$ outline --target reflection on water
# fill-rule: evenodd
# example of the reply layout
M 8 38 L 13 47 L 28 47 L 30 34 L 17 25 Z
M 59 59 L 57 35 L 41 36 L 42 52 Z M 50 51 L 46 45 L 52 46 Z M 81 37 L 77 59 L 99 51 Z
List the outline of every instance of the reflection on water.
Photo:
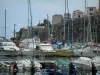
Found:
M 22 73 L 17 73 L 17 75 L 41 75 L 40 72 L 36 72 L 35 74 L 31 74 L 31 72 L 24 72 Z M 92 75 L 90 71 L 82 71 L 78 72 L 78 74 L 76 75 Z M 0 75 L 14 75 L 11 73 L 7 73 L 4 72 L 0 73 Z
M 25 72 L 23 73 L 17 73 L 17 75 L 33 75 L 29 72 Z M 0 73 L 0 75 L 14 75 L 11 73 L 6 73 L 2 72 L 4 73 Z M 36 72 L 34 75 L 41 75 L 40 72 Z
M 24 73 L 17 73 L 17 75 L 32 75 L 28 72 Z M 0 75 L 14 75 L 11 73 L 0 73 Z
M 34 60 L 34 57 L 30 56 L 22 56 L 12 57 L 4 56 L 0 56 L 0 61 L 11 61 L 22 60 L 27 59 Z M 77 73 L 79 74 L 77 75 L 92 75 L 91 72 L 92 71 L 82 71 Z M 32 75 L 30 72 L 24 72 L 22 73 L 17 73 L 17 75 Z M 0 75 L 14 75 L 12 73 L 2 72 L 0 72 Z M 33 75 L 40 75 L 42 75 L 38 72 Z M 1 71 L 1 70 L 0 69 L 0 71 Z
M 11 61 L 22 60 L 27 59 L 34 60 L 34 57 L 30 56 L 18 56 L 14 57 L 8 56 L 0 56 L 0 61 Z M 9 73 L 9 72 L 4 70 L 0 70 L 0 75 L 13 75 L 13 73 Z M 31 72 L 24 72 L 22 73 L 17 73 L 17 75 L 32 75 Z M 33 75 L 42 75 L 38 72 Z M 5 72 L 4 73 L 4 71 L 5 71 Z
M 92 75 L 91 71 L 80 71 L 79 70 L 78 75 Z

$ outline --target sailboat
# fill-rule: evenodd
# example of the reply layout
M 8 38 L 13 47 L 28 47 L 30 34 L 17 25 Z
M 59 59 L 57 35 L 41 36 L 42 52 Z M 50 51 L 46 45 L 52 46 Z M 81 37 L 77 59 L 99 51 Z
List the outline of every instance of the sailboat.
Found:
M 33 37 L 33 33 L 32 22 L 32 17 L 31 4 L 30 0 L 28 0 L 28 24 L 27 31 L 28 29 L 27 39 L 22 40 L 20 44 L 19 45 L 20 49 L 21 47 L 21 54 L 19 55 L 33 55 L 33 53 L 35 50 L 36 46 L 40 43 L 40 39 L 37 37 Z M 30 32 L 31 32 L 31 33 L 30 34 Z

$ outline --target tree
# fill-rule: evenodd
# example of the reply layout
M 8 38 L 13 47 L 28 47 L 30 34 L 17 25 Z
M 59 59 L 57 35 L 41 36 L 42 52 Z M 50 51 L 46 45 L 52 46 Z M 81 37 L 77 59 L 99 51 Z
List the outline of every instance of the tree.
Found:
M 52 26 L 50 21 L 46 19 L 45 20 L 44 18 L 43 23 L 39 23 L 37 26 L 43 26 L 48 27 L 49 24 L 50 32 L 51 34 L 52 30 Z
M 48 24 L 50 28 L 51 26 L 51 22 L 49 20 L 45 19 L 44 18 L 43 23 L 40 23 L 36 26 L 45 26 L 45 28 Z
M 34 35 L 38 36 L 39 34 L 39 30 L 40 29 L 36 28 L 34 30 Z

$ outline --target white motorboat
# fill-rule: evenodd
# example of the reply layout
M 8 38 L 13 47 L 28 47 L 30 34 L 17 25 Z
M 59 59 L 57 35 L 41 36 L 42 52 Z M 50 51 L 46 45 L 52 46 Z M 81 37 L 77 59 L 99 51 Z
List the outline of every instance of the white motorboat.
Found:
M 94 50 L 97 48 L 92 46 L 94 45 L 93 42 L 91 46 L 91 44 L 78 44 L 78 47 L 77 44 L 75 47 L 74 45 L 73 53 L 74 51 L 74 56 L 79 56 L 88 57 L 92 57 L 96 56 L 96 53 L 94 53 Z
M 20 60 L 16 61 L 19 69 L 22 70 L 26 69 L 24 70 L 30 70 L 32 66 L 33 63 L 34 66 L 36 71 L 40 71 L 40 69 L 42 66 L 38 61 L 34 60 L 32 61 L 28 59 L 24 59 L 26 60 Z
M 93 51 L 89 49 L 91 48 L 89 47 L 84 47 L 86 48 L 75 49 L 73 50 L 74 54 L 74 56 L 79 56 L 90 57 L 94 57 L 95 55 Z
M 52 59 L 48 58 L 48 56 L 54 56 L 56 51 L 54 51 L 51 44 L 49 43 L 40 43 L 36 48 L 36 50 L 34 52 L 34 56 L 38 56 L 40 61 L 41 60 L 47 59 L 48 60 L 49 59 L 50 60 Z M 46 55 L 47 57 L 45 57 Z
M 41 43 L 39 44 L 39 48 L 41 51 L 48 52 L 54 52 L 54 51 L 51 44 L 49 43 Z
M 21 44 L 26 46 L 27 47 L 31 49 L 35 49 L 38 44 L 40 43 L 40 39 L 36 37 L 32 37 L 34 38 L 30 38 L 22 40 L 20 44 L 21 46 Z
M 81 57 L 76 60 L 72 61 L 75 65 L 78 70 L 91 70 L 92 64 L 91 65 L 92 61 L 90 58 L 86 57 Z
M 20 49 L 15 45 L 16 44 L 11 41 L 6 41 L 8 42 L 0 42 L 0 55 L 18 55 L 20 53 Z
M 28 70 L 26 71 L 30 71 L 30 70 L 32 66 L 33 63 L 34 65 L 36 73 L 38 71 L 39 72 L 42 67 L 42 65 L 36 60 L 30 61 L 32 60 L 26 59 L 22 59 L 24 60 L 19 60 L 5 61 L 1 61 L 0 64 L 0 69 L 4 70 L 8 72 L 11 71 L 12 73 L 13 66 L 16 61 L 19 71 L 20 72 L 22 72 Z
M 97 70 L 100 70 L 100 56 L 94 56 L 96 57 L 92 58 L 92 62 L 94 63 Z

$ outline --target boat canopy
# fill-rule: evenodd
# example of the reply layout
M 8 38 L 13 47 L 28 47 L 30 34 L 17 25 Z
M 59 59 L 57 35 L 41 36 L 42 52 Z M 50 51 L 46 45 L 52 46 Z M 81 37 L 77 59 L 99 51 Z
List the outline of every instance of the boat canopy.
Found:
M 72 62 L 68 60 L 64 60 L 60 59 L 56 61 L 56 66 L 60 68 L 60 67 L 64 66 L 68 67 L 70 62 Z
M 72 61 L 77 64 L 81 64 L 89 66 L 93 66 L 91 65 L 92 61 L 90 58 L 86 57 L 79 57 L 81 58 L 76 59 L 78 60 Z

